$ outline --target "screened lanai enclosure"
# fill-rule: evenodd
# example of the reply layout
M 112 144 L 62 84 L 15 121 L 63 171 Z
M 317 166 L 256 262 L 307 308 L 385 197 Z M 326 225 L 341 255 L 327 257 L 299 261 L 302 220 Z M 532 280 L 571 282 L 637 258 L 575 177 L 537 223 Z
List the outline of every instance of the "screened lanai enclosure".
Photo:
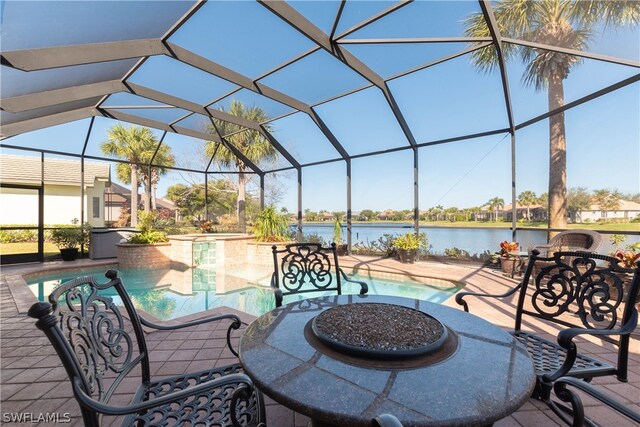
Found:
M 420 221 L 503 220 L 499 238 L 476 251 L 496 250 L 499 240 L 525 240 L 523 222 L 537 218 L 559 232 L 570 222 L 623 222 L 627 226 L 611 231 L 638 240 L 640 200 L 632 201 L 640 191 L 640 63 L 639 2 L 554 1 L 538 2 L 488 1 L 341 1 L 1 1 L 1 70 L 2 230 L 38 233 L 38 260 L 43 258 L 45 228 L 74 221 L 100 227 L 116 223 L 122 206 L 130 202 L 135 169 L 141 177 L 140 209 L 167 208 L 178 221 L 187 214 L 171 194 L 204 191 L 197 219 L 236 215 L 238 192 L 246 190 L 246 212 L 272 204 L 291 215 L 299 240 L 306 233 L 305 212 L 344 212 L 345 239 L 350 248 L 367 237 L 366 227 L 353 227 L 368 210 L 379 220 L 401 219 L 408 223 L 384 226 L 420 229 Z M 117 124 L 149 128 L 155 145 L 142 156 L 127 156 L 105 147 Z M 617 201 L 610 206 L 589 200 L 605 191 Z M 450 233 L 445 246 L 465 247 Z

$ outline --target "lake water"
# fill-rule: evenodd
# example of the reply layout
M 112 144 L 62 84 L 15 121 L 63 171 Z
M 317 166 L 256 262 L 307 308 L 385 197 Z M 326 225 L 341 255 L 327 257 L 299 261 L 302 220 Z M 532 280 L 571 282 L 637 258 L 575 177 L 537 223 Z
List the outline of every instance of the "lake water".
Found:
M 420 232 L 426 233 L 432 254 L 443 254 L 445 249 L 456 247 L 472 254 L 480 254 L 487 250 L 494 252 L 499 251 L 499 243 L 505 240 L 512 241 L 512 233 L 510 229 L 496 228 L 420 227 Z M 363 224 L 358 223 L 352 225 L 352 244 L 361 243 L 367 244 L 378 239 L 384 234 L 404 234 L 413 230 L 413 226 L 406 224 L 389 223 Z M 547 243 L 547 232 L 544 228 L 539 230 L 517 230 L 517 240 L 520 244 L 523 251 L 531 246 Z M 328 224 L 303 224 L 303 234 L 309 234 L 316 233 L 328 242 L 333 241 L 333 223 Z M 614 249 L 610 241 L 610 234 L 603 234 L 603 243 L 599 251 L 601 253 L 608 253 Z M 629 235 L 623 246 L 640 241 L 640 236 Z M 342 240 L 346 241 L 346 226 L 343 226 Z

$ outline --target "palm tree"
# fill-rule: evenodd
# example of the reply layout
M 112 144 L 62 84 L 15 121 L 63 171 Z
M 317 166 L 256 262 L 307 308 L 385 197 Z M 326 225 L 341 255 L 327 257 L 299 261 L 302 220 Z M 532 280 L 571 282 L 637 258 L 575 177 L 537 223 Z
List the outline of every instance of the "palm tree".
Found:
M 145 159 L 145 163 L 150 163 L 152 159 L 154 165 L 162 165 L 162 167 L 154 167 L 150 168 L 150 177 L 149 174 L 149 168 L 142 168 L 141 173 L 141 180 L 145 189 L 145 210 L 157 210 L 157 197 L 156 195 L 158 182 L 160 177 L 168 172 L 167 168 L 175 165 L 175 159 L 171 151 L 171 147 L 166 145 L 160 145 L 155 152 L 156 147 L 153 147 L 153 151 L 146 151 L 142 154 Z M 151 192 L 151 198 L 147 197 Z
M 594 27 L 599 23 L 605 27 L 613 25 L 637 25 L 640 21 L 640 1 L 560 0 L 500 0 L 494 7 L 495 20 L 502 36 L 578 50 L 585 50 L 591 40 Z M 580 59 L 574 56 L 541 49 L 533 49 L 505 43 L 503 47 L 505 59 L 509 60 L 518 55 L 526 67 L 522 82 L 538 91 L 547 89 L 549 112 L 564 106 L 564 92 L 563 83 L 573 66 L 579 63 Z M 549 174 L 549 228 L 565 228 L 567 216 L 566 189 L 566 146 L 564 114 L 559 113 L 549 117 L 549 133 L 550 137 L 549 152 L 550 157 Z M 498 65 L 497 51 L 491 47 L 472 52 L 472 61 L 480 70 L 491 71 Z M 478 12 L 467 19 L 466 35 L 474 37 L 490 37 L 490 32 L 483 15 Z
M 495 214 L 494 219 L 497 223 L 498 213 L 498 209 L 502 207 L 504 207 L 504 199 L 498 197 L 494 197 L 486 203 L 486 205 L 490 210 L 494 210 Z
M 161 144 L 155 157 L 153 156 L 157 147 L 157 142 L 154 147 L 153 142 L 145 142 L 139 153 L 139 157 L 143 162 L 148 164 L 153 157 L 153 163 L 162 165 L 162 167 L 151 167 L 151 174 L 149 180 L 149 168 L 144 166 L 138 166 L 138 182 L 143 186 L 143 192 L 144 210 L 156 210 L 157 206 L 156 200 L 157 200 L 156 194 L 157 186 L 160 176 L 166 174 L 168 170 L 167 167 L 172 167 L 175 163 L 175 159 L 171 152 L 171 147 Z M 126 184 L 130 184 L 132 169 L 130 164 L 120 163 L 116 167 L 116 173 L 119 180 Z M 151 197 L 148 196 L 151 191 Z
M 151 159 L 148 153 L 152 148 L 154 151 L 158 144 L 158 142 L 150 129 L 145 127 L 125 127 L 119 123 L 111 127 L 107 132 L 107 140 L 101 143 L 101 150 L 105 155 L 129 161 L 129 164 L 119 163 L 116 168 L 117 177 L 126 184 L 131 183 L 131 226 L 137 226 L 138 194 L 140 168 L 137 164 L 147 162 Z
M 536 195 L 533 191 L 524 191 L 518 195 L 518 203 L 526 207 L 527 211 L 526 217 L 527 221 L 530 221 L 530 206 L 535 204 L 538 199 Z
M 224 139 L 239 150 L 244 156 L 255 164 L 269 160 L 274 161 L 277 157 L 277 151 L 263 134 L 256 130 L 245 129 L 241 126 L 220 120 L 214 120 L 216 130 L 210 128 L 210 131 L 217 131 L 222 136 L 232 134 Z M 205 154 L 210 157 L 214 155 L 214 159 L 219 165 L 227 167 L 235 165 L 239 170 L 238 181 L 237 217 L 240 228 L 244 230 L 246 226 L 246 189 L 247 179 L 245 173 L 247 166 L 223 145 L 213 141 L 207 141 L 205 148 Z M 269 119 L 268 115 L 259 107 L 255 106 L 247 107 L 241 101 L 233 100 L 227 112 L 232 115 L 256 122 L 262 123 Z M 264 124 L 265 130 L 270 131 L 269 124 Z

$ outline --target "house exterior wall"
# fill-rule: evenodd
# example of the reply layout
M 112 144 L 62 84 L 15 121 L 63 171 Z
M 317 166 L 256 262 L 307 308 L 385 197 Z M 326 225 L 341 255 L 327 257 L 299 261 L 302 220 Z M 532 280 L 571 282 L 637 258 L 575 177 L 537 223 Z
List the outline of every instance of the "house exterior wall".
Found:
M 80 203 L 80 188 L 75 186 L 55 185 L 44 185 L 44 225 L 58 224 L 63 225 L 71 224 L 73 219 L 80 219 L 81 208 Z M 0 217 L 0 224 L 38 224 L 38 202 L 37 195 L 33 191 L 10 188 L 3 188 L 0 194 L 0 206 L 2 206 Z M 84 200 L 85 219 L 91 226 L 104 227 L 104 193 L 105 183 L 101 181 L 96 181 L 93 187 L 86 188 Z M 97 219 L 93 217 L 93 197 L 98 197 L 100 202 L 100 208 Z M 20 208 L 16 209 L 7 208 L 12 206 Z
M 640 210 L 629 210 L 607 211 L 605 217 L 602 210 L 583 210 L 577 214 L 578 221 L 583 222 L 586 220 L 593 222 L 604 219 L 626 219 L 630 220 L 640 216 Z
M 7 225 L 34 225 L 38 223 L 38 196 L 36 191 L 23 189 L 9 188 L 5 187 L 0 189 L 0 224 Z

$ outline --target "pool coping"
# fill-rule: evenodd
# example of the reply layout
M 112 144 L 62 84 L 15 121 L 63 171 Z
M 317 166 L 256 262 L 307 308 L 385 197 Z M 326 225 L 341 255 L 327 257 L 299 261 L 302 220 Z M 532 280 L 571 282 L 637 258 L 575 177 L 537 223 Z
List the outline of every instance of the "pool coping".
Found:
M 5 274 L 5 279 L 8 285 L 9 290 L 15 302 L 19 314 L 26 314 L 33 304 L 38 302 L 37 298 L 29 288 L 25 278 L 36 277 L 62 271 L 75 269 L 103 267 L 118 267 L 117 259 L 113 258 L 105 260 L 93 260 L 79 264 L 70 263 L 70 265 L 57 263 L 49 266 L 45 263 L 31 264 L 31 266 L 24 266 L 25 271 L 18 274 Z M 173 325 L 209 317 L 227 314 L 234 314 L 240 317 L 241 322 L 247 325 L 253 321 L 256 317 L 250 314 L 232 308 L 227 306 L 223 306 L 167 320 L 161 320 L 149 313 L 140 309 L 135 310 L 146 319 L 154 323 L 158 323 L 164 325 Z M 157 330 L 151 328 L 143 327 L 146 334 Z M 126 312 L 121 313 L 126 317 Z
M 86 269 L 100 267 L 118 267 L 117 257 L 108 259 L 94 260 L 86 259 L 70 262 L 64 262 L 60 261 L 43 263 L 36 263 L 15 267 L 16 274 L 6 274 L 5 276 L 8 287 L 14 299 L 19 313 L 26 314 L 31 306 L 37 302 L 37 298 L 29 288 L 25 278 L 29 278 L 74 269 Z M 396 280 L 410 280 L 434 287 L 450 288 L 454 287 L 464 289 L 465 283 L 457 280 L 441 279 L 419 274 L 413 274 L 405 271 L 399 272 L 393 272 L 382 266 L 375 268 L 369 265 L 363 267 L 358 263 L 352 263 L 346 260 L 342 260 L 341 265 L 343 269 L 362 276 Z M 142 310 L 137 310 L 151 321 L 168 325 L 177 323 L 181 323 L 215 315 L 231 313 L 238 315 L 243 323 L 251 323 L 256 317 L 248 313 L 245 313 L 227 306 L 223 306 L 212 309 L 179 317 L 174 319 L 163 321 Z

